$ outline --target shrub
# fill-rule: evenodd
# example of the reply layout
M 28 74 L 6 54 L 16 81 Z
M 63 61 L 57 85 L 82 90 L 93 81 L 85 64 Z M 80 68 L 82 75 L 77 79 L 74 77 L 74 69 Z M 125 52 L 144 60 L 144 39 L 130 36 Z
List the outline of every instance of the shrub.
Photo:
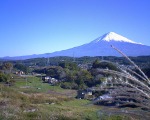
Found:
M 8 76 L 2 73 L 0 73 L 0 82 L 7 82 L 8 78 Z

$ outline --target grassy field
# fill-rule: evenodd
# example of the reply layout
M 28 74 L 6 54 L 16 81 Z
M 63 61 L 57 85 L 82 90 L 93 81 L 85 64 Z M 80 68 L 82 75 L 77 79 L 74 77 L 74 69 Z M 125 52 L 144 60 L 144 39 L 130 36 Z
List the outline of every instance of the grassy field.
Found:
M 60 86 L 52 86 L 46 83 L 42 83 L 41 79 L 36 77 L 24 77 L 14 76 L 14 78 L 15 82 L 13 86 L 8 86 L 1 84 L 0 85 L 0 120 L 101 120 L 127 120 L 120 116 L 114 116 L 105 117 L 101 116 L 98 114 L 102 107 L 94 105 L 90 104 L 90 101 L 86 100 L 79 99 L 75 99 L 76 94 L 76 90 L 68 90 L 60 88 Z
M 62 89 L 58 86 L 52 86 L 46 83 L 43 83 L 40 78 L 34 77 L 24 77 L 20 78 L 16 77 L 16 78 L 14 76 L 14 80 L 15 78 L 16 80 L 15 87 L 19 88 L 23 88 L 27 90 L 28 89 L 30 88 L 31 89 L 35 90 L 35 92 L 45 92 L 49 90 L 61 91 L 64 89 Z
M 41 82 L 40 78 L 34 77 L 26 77 L 28 78 L 15 76 L 14 77 L 15 82 L 13 86 L 5 86 L 7 85 L 0 84 L 0 120 L 12 120 L 16 119 L 21 120 L 32 120 L 36 119 L 43 120 L 70 120 L 74 119 L 78 120 L 87 119 L 96 120 L 98 119 L 97 112 L 99 108 L 98 108 L 93 105 L 91 108 L 86 105 L 90 102 L 86 100 L 78 100 L 74 98 L 76 95 L 76 91 L 74 90 L 67 90 L 63 89 L 58 86 L 50 86 L 49 84 Z

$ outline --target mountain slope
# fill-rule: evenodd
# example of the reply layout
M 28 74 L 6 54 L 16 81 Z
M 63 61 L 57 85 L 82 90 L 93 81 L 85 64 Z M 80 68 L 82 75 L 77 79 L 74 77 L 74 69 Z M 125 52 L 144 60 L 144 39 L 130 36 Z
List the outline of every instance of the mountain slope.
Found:
M 89 43 L 76 47 L 69 49 L 55 52 L 51 53 L 41 54 L 37 55 L 33 55 L 17 57 L 8 57 L 4 59 L 27 59 L 31 58 L 46 57 L 63 56 L 73 56 L 77 57 L 88 56 L 121 56 L 119 53 L 110 47 L 112 45 L 119 49 L 123 52 L 128 56 L 143 56 L 150 55 L 150 46 L 143 45 L 139 43 L 137 43 L 122 36 L 113 32 L 108 32 L 110 33 L 105 34 L 102 36 L 94 40 Z
M 73 56 L 73 53 L 75 57 L 88 56 L 120 56 L 120 54 L 116 51 L 110 47 L 112 45 L 116 47 L 125 53 L 126 55 L 131 56 L 137 56 L 146 55 L 150 55 L 150 46 L 143 45 L 139 43 L 137 43 L 124 37 L 113 32 L 108 32 L 110 33 L 105 34 L 102 36 L 87 44 L 86 44 L 76 47 L 70 49 L 57 52 L 56 52 L 49 54 L 51 57 L 54 56 Z

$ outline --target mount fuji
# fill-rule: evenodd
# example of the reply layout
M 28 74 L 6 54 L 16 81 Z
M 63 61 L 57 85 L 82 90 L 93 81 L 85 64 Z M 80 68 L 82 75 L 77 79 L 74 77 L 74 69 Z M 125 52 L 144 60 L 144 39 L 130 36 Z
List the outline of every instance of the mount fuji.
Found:
M 118 52 L 111 48 L 111 45 L 115 46 L 117 48 L 127 55 L 128 56 L 143 56 L 150 55 L 150 46 L 147 46 L 140 43 L 137 43 L 122 36 L 118 34 L 113 32 L 109 32 L 94 40 L 89 43 L 76 47 L 69 49 L 61 51 L 56 52 L 49 54 L 50 57 L 55 56 L 73 56 L 73 53 L 75 57 L 90 56 L 121 56 Z
M 51 53 L 42 54 L 36 55 L 32 55 L 16 57 L 6 58 L 4 59 L 27 59 L 31 58 L 46 57 L 64 56 L 69 56 L 73 57 L 73 56 L 77 57 L 88 56 L 121 56 L 116 50 L 112 49 L 111 45 L 115 46 L 117 48 L 127 55 L 128 56 L 145 56 L 150 55 L 150 46 L 147 46 L 140 43 L 135 42 L 124 37 L 114 32 L 111 32 L 107 33 L 90 42 L 91 43 L 84 44 L 80 46 L 65 50 L 55 52 Z

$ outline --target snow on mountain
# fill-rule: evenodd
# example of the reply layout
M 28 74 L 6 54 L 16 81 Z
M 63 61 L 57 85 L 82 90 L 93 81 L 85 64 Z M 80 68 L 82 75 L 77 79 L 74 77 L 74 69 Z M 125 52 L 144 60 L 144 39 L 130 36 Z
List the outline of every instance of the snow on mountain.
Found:
M 134 43 L 139 44 L 137 43 L 122 36 L 114 32 L 110 32 L 106 34 L 105 34 L 102 36 L 93 41 L 94 42 L 98 42 L 102 40 L 105 41 L 109 42 L 112 41 L 125 42 Z

